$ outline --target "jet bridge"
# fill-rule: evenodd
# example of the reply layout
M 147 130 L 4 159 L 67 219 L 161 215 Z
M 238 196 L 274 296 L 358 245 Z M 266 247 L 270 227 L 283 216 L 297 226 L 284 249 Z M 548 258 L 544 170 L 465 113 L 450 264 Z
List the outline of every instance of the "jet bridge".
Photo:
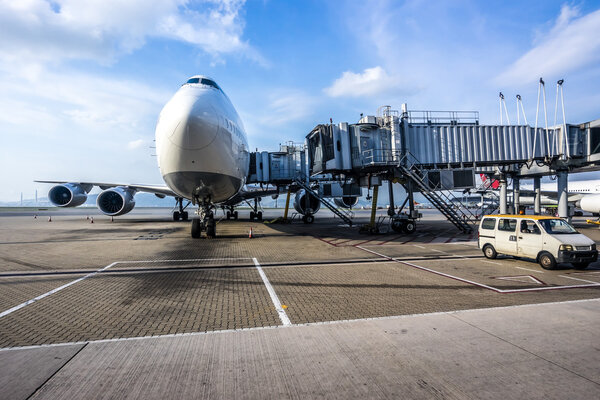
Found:
M 378 185 L 381 179 L 401 181 L 412 199 L 412 191 L 419 191 L 461 230 L 470 231 L 468 223 L 478 219 L 467 208 L 461 209 L 451 194 L 443 191 L 474 188 L 475 184 L 474 174 L 483 173 L 496 176 L 501 182 L 500 211 L 506 213 L 506 179 L 511 177 L 518 192 L 519 178 L 532 177 L 538 180 L 542 175 L 558 175 L 560 196 L 564 194 L 559 211 L 561 217 L 567 217 L 566 197 L 567 171 L 600 170 L 600 120 L 578 125 L 566 124 L 549 127 L 532 127 L 528 125 L 480 125 L 478 112 L 438 111 L 409 111 L 404 104 L 400 113 L 387 106 L 381 107 L 376 116 L 364 116 L 356 124 L 342 123 L 317 125 L 306 137 L 309 175 L 329 174 L 339 179 L 352 179 L 364 186 Z M 515 196 L 515 209 L 518 209 L 518 196 Z

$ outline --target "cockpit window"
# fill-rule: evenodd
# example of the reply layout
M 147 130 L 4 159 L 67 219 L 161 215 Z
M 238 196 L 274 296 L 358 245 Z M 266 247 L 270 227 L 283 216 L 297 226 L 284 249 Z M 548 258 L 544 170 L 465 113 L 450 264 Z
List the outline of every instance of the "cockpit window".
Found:
M 210 86 L 222 92 L 222 89 L 212 80 L 204 78 L 200 78 L 196 77 L 197 78 L 191 78 L 185 83 L 188 84 L 196 84 L 200 83 L 201 84 Z
M 207 79 L 203 78 L 202 80 L 201 78 L 201 83 L 213 87 L 218 90 L 221 91 L 221 89 L 214 81 Z

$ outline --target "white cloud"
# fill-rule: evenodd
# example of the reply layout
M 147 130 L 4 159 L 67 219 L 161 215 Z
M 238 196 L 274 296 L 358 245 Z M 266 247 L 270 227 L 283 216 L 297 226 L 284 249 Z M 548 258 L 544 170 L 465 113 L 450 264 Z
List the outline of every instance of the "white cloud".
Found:
M 132 150 L 135 149 L 137 149 L 143 146 L 145 142 L 143 139 L 139 139 L 131 141 L 128 144 L 128 148 Z
M 336 79 L 334 83 L 323 91 L 329 96 L 334 97 L 340 97 L 344 96 L 351 97 L 374 96 L 391 90 L 400 88 L 401 84 L 400 80 L 396 77 L 389 76 L 381 66 L 366 69 L 361 73 L 356 73 L 349 71 L 344 72 L 340 78 Z
M 190 43 L 217 58 L 224 54 L 241 54 L 259 62 L 264 63 L 257 51 L 241 38 L 244 26 L 240 12 L 246 0 L 156 0 L 149 3 L 144 0 L 56 0 L 52 2 L 41 0 L 0 0 L 0 57 L 8 60 L 21 59 L 43 60 L 55 63 L 65 59 L 91 59 L 110 64 L 119 54 L 128 53 L 143 46 L 147 37 L 164 37 Z
M 600 60 L 600 10 L 588 14 L 578 18 L 578 9 L 564 5 L 553 27 L 543 39 L 540 35 L 536 45 L 510 66 L 495 79 L 496 83 L 518 85 L 535 81 L 541 76 L 559 76 L 586 66 L 592 65 Z

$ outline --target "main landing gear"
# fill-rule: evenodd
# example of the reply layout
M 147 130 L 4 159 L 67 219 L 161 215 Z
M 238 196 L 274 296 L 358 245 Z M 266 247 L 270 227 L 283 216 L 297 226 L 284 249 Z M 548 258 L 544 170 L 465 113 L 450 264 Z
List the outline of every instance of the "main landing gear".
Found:
M 174 211 L 173 214 L 173 221 L 180 221 L 178 220 L 187 221 L 188 219 L 188 212 L 186 211 L 185 210 L 190 203 L 189 201 L 184 208 L 183 203 L 183 199 L 177 196 L 176 201 L 176 207 L 178 207 L 178 211 Z
M 214 213 L 210 205 L 205 206 L 203 205 L 201 209 L 199 214 L 199 218 L 192 219 L 191 234 L 193 238 L 201 238 L 201 232 L 205 230 L 207 238 L 216 238 L 216 223 L 214 217 Z
M 234 208 L 233 206 L 229 206 L 228 209 L 225 213 L 225 207 L 223 207 L 223 210 L 225 214 L 226 216 L 226 219 L 229 220 L 232 218 L 235 220 L 239 219 L 238 218 L 238 212 L 234 210 Z
M 258 204 L 259 198 L 254 198 L 254 204 L 253 211 L 250 212 L 250 220 L 252 221 L 255 219 L 262 221 L 263 215 L 262 211 L 258 211 Z

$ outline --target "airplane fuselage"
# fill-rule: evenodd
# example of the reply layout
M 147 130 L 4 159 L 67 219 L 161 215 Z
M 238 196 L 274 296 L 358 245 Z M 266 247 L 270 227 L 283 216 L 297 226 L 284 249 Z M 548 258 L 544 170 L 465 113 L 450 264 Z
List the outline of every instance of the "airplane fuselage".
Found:
M 234 196 L 244 185 L 248 174 L 249 156 L 247 137 L 241 120 L 229 99 L 212 79 L 200 76 L 192 78 L 178 90 L 161 111 L 156 128 L 156 144 L 158 165 L 162 176 L 168 187 L 180 196 L 201 204 L 223 202 Z

